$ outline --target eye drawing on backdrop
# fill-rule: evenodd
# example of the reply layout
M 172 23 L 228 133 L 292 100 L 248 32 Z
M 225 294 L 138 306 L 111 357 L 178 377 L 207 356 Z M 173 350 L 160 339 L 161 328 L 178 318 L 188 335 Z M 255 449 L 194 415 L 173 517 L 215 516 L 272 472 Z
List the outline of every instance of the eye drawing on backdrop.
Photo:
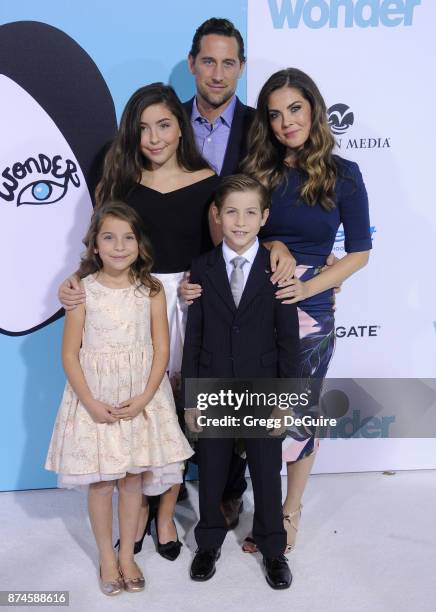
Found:
M 0 26 L 0 97 L 2 104 L 0 115 L 0 226 L 3 255 L 0 265 L 0 277 L 2 296 L 0 303 L 0 332 L 9 335 L 24 335 L 44 326 L 63 315 L 57 296 L 57 287 L 70 272 L 78 267 L 82 244 L 92 211 L 94 189 L 98 181 L 103 153 L 114 135 L 117 125 L 112 97 L 102 75 L 89 55 L 71 38 L 62 31 L 41 22 L 15 22 Z

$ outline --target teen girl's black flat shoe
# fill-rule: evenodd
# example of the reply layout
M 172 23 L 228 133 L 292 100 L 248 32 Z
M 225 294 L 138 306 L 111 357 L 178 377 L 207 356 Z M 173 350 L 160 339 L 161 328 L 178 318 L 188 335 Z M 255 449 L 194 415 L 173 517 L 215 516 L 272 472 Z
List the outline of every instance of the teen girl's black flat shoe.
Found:
M 173 519 L 174 525 L 176 529 L 177 539 L 176 541 L 170 541 L 162 545 L 159 541 L 159 535 L 157 525 L 157 518 L 156 520 L 156 527 L 157 543 L 156 548 L 158 553 L 164 558 L 168 560 L 172 561 L 176 560 L 180 553 L 181 547 L 184 545 L 179 541 L 176 526 Z

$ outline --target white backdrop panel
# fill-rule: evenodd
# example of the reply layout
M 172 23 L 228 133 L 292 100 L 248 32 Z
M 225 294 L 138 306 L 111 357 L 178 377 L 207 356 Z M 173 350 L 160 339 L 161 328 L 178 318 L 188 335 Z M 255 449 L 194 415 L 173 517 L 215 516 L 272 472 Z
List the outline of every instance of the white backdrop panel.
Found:
M 429 118 L 436 104 L 436 85 L 434 75 L 436 52 L 434 29 L 436 21 L 436 2 L 429 0 L 248 0 L 248 103 L 254 106 L 260 88 L 271 73 L 287 66 L 298 67 L 312 76 L 319 86 L 329 109 L 340 103 L 349 109 L 342 114 L 345 131 L 337 137 L 339 154 L 359 163 L 369 193 L 373 249 L 368 267 L 346 282 L 338 298 L 336 315 L 339 334 L 336 350 L 329 373 L 331 377 L 434 377 L 436 360 L 436 294 L 434 276 L 436 225 L 434 210 L 433 178 L 435 161 L 436 123 Z M 317 461 L 317 471 L 331 471 L 333 452 L 335 471 L 377 469 L 359 441 L 326 444 Z M 432 452 L 430 458 L 414 452 L 421 441 L 409 442 L 410 452 L 400 461 L 391 441 L 377 441 L 380 463 L 400 468 L 436 467 L 436 453 Z M 338 233 L 335 249 L 336 256 L 343 255 L 343 244 Z M 354 467 L 350 468 L 347 449 L 353 444 Z M 346 114 L 351 112 L 355 121 L 347 122 Z M 427 440 L 424 449 L 435 448 Z

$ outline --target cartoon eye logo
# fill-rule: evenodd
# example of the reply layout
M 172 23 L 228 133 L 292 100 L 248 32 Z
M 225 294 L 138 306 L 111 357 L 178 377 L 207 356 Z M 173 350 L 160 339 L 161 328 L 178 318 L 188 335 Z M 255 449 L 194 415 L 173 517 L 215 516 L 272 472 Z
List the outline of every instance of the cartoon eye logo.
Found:
M 63 198 L 67 191 L 68 187 L 68 180 L 64 185 L 51 180 L 39 180 L 31 183 L 23 188 L 18 195 L 17 200 L 17 206 L 24 205 L 40 205 L 53 204 Z

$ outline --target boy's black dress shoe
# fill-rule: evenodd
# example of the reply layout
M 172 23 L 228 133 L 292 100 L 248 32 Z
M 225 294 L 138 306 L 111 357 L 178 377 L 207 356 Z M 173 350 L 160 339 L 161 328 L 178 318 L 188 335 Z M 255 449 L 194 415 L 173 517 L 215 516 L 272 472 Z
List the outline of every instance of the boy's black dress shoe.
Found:
M 266 572 L 266 579 L 269 585 L 274 589 L 285 589 L 290 587 L 292 582 L 292 575 L 288 565 L 286 557 L 283 555 L 272 558 L 263 557 L 263 561 Z
M 198 549 L 191 565 L 190 572 L 191 578 L 196 581 L 207 581 L 214 575 L 216 570 L 215 565 L 220 556 L 221 548 L 213 548 L 209 549 Z

